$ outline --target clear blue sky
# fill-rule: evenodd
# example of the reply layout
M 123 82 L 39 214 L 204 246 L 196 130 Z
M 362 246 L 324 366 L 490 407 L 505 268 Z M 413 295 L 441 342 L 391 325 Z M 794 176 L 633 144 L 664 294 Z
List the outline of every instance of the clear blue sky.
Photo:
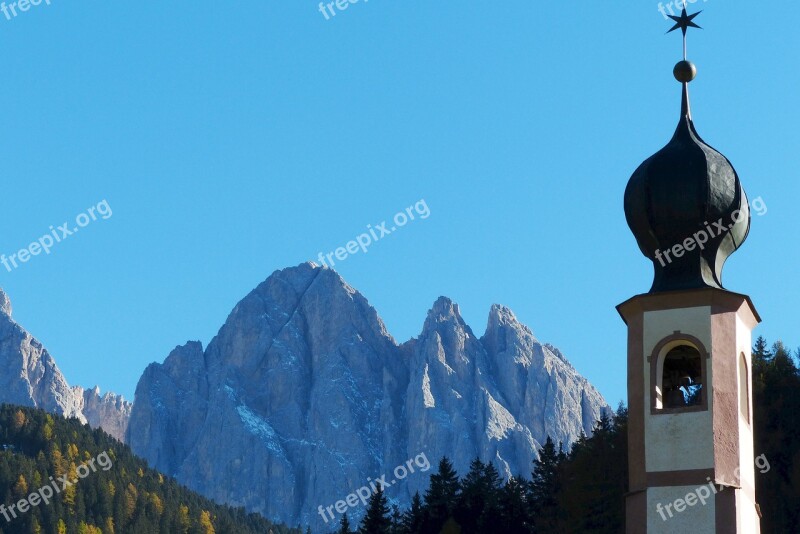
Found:
M 638 164 L 668 142 L 679 117 L 679 87 L 670 74 L 681 50 L 679 34 L 663 35 L 669 27 L 654 2 L 436 2 L 428 0 L 363 0 L 327 21 L 312 0 L 254 2 L 74 2 L 51 0 L 0 24 L 2 94 L 0 252 L 9 255 L 105 199 L 114 212 L 10 272 L 0 266 L 0 283 L 12 298 L 16 319 L 48 346 L 71 383 L 116 391 L 130 398 L 143 368 L 187 340 L 210 341 L 238 301 L 275 270 L 317 258 L 423 198 L 431 212 L 337 266 L 338 271 L 370 300 L 400 342 L 418 334 L 430 305 L 441 294 L 456 300 L 477 335 L 482 335 L 491 303 L 508 304 L 542 341 L 556 344 L 613 404 L 625 397 L 625 328 L 614 305 L 650 288 L 651 266 L 638 250 L 625 222 L 622 201 L 625 185 Z M 733 161 L 751 198 L 763 197 L 769 213 L 754 219 L 749 241 L 726 265 L 727 288 L 751 294 L 766 323 L 757 332 L 798 347 L 798 162 L 800 112 L 797 104 L 800 3 L 782 2 L 779 9 L 757 10 L 755 4 L 707 0 L 688 48 L 701 73 L 692 86 L 693 111 L 700 134 Z

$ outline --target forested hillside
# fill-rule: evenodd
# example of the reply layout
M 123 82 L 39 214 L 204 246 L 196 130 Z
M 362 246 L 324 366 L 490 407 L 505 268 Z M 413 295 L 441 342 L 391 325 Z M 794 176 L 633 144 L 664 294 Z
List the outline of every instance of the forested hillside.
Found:
M 775 343 L 770 351 L 764 338 L 759 338 L 754 348 L 753 368 L 755 454 L 764 456 L 770 464 L 770 472 L 760 475 L 756 471 L 756 496 L 762 511 L 762 533 L 796 532 L 800 521 L 800 416 L 800 372 L 797 365 L 800 349 L 793 355 L 781 342 Z
M 129 449 L 100 430 L 92 430 L 75 419 L 66 419 L 37 410 L 2 404 L 0 408 L 0 534 L 75 534 L 148 534 L 152 533 L 195 534 L 227 533 L 234 534 L 280 534 L 300 532 L 273 524 L 257 515 L 215 504 L 179 485 L 175 481 L 148 468 L 145 462 L 133 456 Z

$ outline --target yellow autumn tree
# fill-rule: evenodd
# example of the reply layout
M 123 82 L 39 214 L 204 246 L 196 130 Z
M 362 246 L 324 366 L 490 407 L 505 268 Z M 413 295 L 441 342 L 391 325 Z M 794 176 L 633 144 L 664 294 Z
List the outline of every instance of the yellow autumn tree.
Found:
M 23 475 L 19 475 L 19 476 L 13 488 L 14 495 L 17 497 L 26 497 L 28 494 L 28 483 Z
M 49 459 L 54 471 L 54 478 L 59 477 L 65 474 L 67 470 L 67 464 L 62 453 L 60 449 L 54 445 L 53 446 L 50 452 Z
M 191 526 L 191 521 L 188 506 L 180 505 L 179 510 L 179 521 L 182 534 L 188 534 L 189 530 Z
M 53 436 L 53 425 L 52 423 L 48 421 L 42 428 L 42 434 L 43 438 L 47 441 L 51 441 Z
M 61 494 L 63 499 L 63 502 L 72 509 L 74 507 L 77 490 L 76 484 L 71 484 L 63 490 Z M 68 481 L 73 482 L 78 480 L 77 467 L 74 462 L 71 462 L 67 473 Z
M 149 501 L 152 507 L 155 511 L 159 517 L 163 512 L 164 507 L 162 501 L 156 493 L 152 493 L 148 495 Z
M 78 534 L 103 534 L 102 529 L 95 526 L 82 521 L 78 527 Z
M 200 525 L 201 531 L 205 534 L 215 534 L 215 530 L 212 521 L 211 515 L 208 511 L 202 510 L 200 516 Z
M 125 514 L 126 520 L 131 518 L 136 510 L 136 506 L 138 497 L 138 492 L 136 488 L 133 484 L 129 483 L 125 491 Z
M 105 522 L 104 527 L 102 531 L 102 534 L 115 534 L 115 529 L 114 522 L 112 517 L 108 517 Z
M 25 414 L 22 410 L 16 410 L 14 417 L 14 426 L 15 430 L 21 429 L 27 422 Z

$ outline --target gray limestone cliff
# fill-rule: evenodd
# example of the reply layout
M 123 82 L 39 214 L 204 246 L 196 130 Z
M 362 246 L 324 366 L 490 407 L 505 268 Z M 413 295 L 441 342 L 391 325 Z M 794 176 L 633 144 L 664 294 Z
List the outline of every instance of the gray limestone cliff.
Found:
M 66 417 L 74 417 L 96 428 L 101 427 L 120 441 L 124 438 L 132 405 L 120 397 L 108 394 L 101 399 L 97 389 L 84 392 L 80 387 L 70 388 L 54 359 L 39 341 L 13 320 L 10 300 L 4 291 L 0 288 L 0 402 L 38 408 Z
M 86 390 L 77 386 L 72 389 L 83 400 L 81 411 L 89 425 L 94 428 L 101 428 L 118 440 L 124 442 L 133 404 L 125 400 L 122 396 L 110 392 L 100 395 L 100 388 L 96 386 L 92 389 Z
M 432 468 L 425 474 L 419 469 L 388 488 L 386 495 L 405 507 L 414 491 L 426 488 L 429 476 L 442 456 L 448 456 L 462 475 L 476 455 L 495 464 L 504 476 L 529 473 L 538 449 L 548 436 L 567 445 L 590 430 L 608 406 L 600 394 L 552 347 L 540 344 L 506 307 L 491 308 L 486 333 L 479 339 L 462 320 L 457 304 L 441 297 L 430 310 L 419 337 L 398 345 L 368 301 L 333 271 L 310 263 L 274 273 L 239 303 L 206 349 L 197 341 L 176 348 L 162 364 L 150 364 L 138 384 L 127 436 L 132 449 L 159 470 L 213 499 L 261 513 L 273 520 L 331 530 L 318 512 L 385 473 L 391 482 L 395 467 L 424 454 Z M 362 507 L 349 511 L 352 520 L 364 513 Z

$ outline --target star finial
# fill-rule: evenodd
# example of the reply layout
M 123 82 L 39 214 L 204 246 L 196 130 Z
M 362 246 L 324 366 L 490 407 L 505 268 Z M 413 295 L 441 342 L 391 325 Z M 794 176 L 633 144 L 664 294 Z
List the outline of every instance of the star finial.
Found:
M 669 15 L 667 16 L 677 22 L 667 33 L 674 31 L 680 28 L 684 36 L 686 36 L 687 30 L 690 26 L 691 27 L 702 29 L 702 28 L 692 21 L 697 17 L 702 11 L 695 13 L 691 15 L 688 14 L 685 5 L 680 17 Z
M 683 40 L 684 60 L 687 60 L 687 38 L 686 40 L 687 29 L 691 27 L 703 29 L 695 23 L 693 21 L 702 11 L 689 15 L 686 8 L 686 0 L 683 1 L 684 6 L 680 17 L 671 15 L 667 15 L 677 23 L 666 33 L 670 33 L 680 28 L 683 34 Z

